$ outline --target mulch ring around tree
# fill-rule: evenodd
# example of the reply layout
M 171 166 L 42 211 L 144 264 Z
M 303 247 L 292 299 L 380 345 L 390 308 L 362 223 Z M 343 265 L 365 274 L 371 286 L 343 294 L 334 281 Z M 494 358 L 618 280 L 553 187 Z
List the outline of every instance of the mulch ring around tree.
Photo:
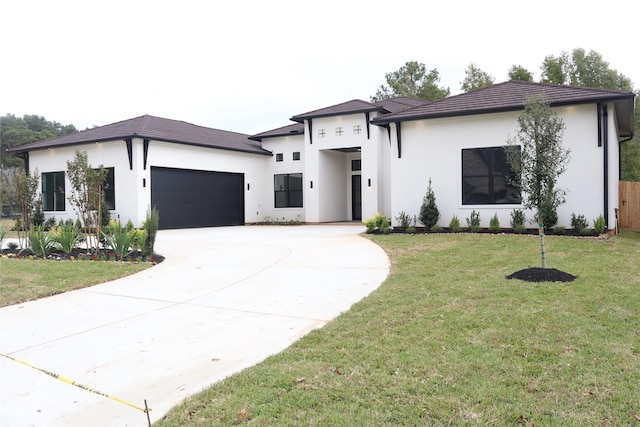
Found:
M 533 267 L 518 271 L 505 277 L 508 279 L 516 279 L 531 282 L 573 282 L 578 277 L 553 268 L 547 268 Z

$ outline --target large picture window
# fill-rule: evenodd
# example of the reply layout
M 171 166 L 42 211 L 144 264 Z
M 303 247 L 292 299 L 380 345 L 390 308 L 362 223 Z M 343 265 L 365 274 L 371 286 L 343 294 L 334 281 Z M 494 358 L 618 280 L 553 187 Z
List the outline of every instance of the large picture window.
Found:
M 48 172 L 41 175 L 43 211 L 65 211 L 65 185 L 64 172 Z
M 296 174 L 278 174 L 274 176 L 275 200 L 275 208 L 280 208 L 303 207 L 303 184 L 301 172 Z
M 491 147 L 487 148 L 462 149 L 462 205 L 510 204 L 517 204 L 521 202 L 520 192 L 509 182 L 508 177 L 514 175 L 506 159 L 505 147 Z

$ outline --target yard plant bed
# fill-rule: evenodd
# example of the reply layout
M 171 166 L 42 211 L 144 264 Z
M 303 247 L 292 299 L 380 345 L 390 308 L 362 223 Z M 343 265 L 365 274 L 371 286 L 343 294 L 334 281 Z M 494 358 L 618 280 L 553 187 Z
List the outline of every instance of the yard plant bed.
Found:
M 53 252 L 45 256 L 36 256 L 32 250 L 28 249 L 3 249 L 0 253 L 5 258 L 60 261 L 64 260 L 73 261 L 111 261 L 134 262 L 148 262 L 152 264 L 156 264 L 163 261 L 164 257 L 156 254 L 149 256 L 143 255 L 139 250 L 122 258 L 116 256 L 113 251 L 104 249 L 97 250 L 75 249 L 69 253 Z
M 640 233 L 626 233 L 606 239 L 579 239 L 550 236 L 546 242 L 549 266 L 574 273 L 579 277 L 571 283 L 525 282 L 516 285 L 505 276 L 539 261 L 539 242 L 536 236 L 466 234 L 376 235 L 367 237 L 383 247 L 391 259 L 391 273 L 381 287 L 323 328 L 310 333 L 284 351 L 209 388 L 175 408 L 157 426 L 240 425 L 317 426 L 458 425 L 636 425 L 640 417 L 640 318 L 637 314 L 640 303 Z
M 508 279 L 517 279 L 529 282 L 571 282 L 578 278 L 577 277 L 554 268 L 545 268 L 533 267 L 518 271 L 505 277 Z

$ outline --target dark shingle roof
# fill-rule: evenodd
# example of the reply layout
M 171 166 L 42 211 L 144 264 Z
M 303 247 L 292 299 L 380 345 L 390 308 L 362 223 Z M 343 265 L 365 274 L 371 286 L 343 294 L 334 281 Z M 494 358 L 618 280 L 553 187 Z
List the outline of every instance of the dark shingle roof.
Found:
M 426 104 L 428 103 L 422 100 L 406 97 L 400 97 L 396 98 L 391 98 L 381 101 L 373 103 L 357 99 L 301 114 L 291 117 L 292 121 L 302 122 L 306 119 L 311 119 L 321 117 L 326 117 L 349 114 L 353 114 L 378 111 L 383 114 L 400 112 L 409 109 Z
M 258 154 L 271 155 L 272 153 L 262 148 L 260 144 L 249 139 L 249 135 L 204 127 L 191 124 L 186 122 L 161 118 L 153 116 L 145 115 L 139 117 L 47 140 L 27 144 L 12 148 L 10 151 L 19 153 L 39 149 L 76 145 L 91 142 L 96 142 L 114 140 L 121 140 L 135 137 L 161 141 Z
M 308 112 L 293 116 L 291 120 L 298 122 L 302 122 L 306 119 L 309 119 L 321 117 L 327 117 L 339 115 L 360 113 L 364 112 L 381 111 L 382 107 L 368 102 L 357 99 L 324 108 Z
M 495 112 L 519 110 L 523 109 L 530 96 L 544 93 L 552 106 L 615 101 L 621 136 L 628 136 L 629 132 L 633 135 L 633 107 L 634 93 L 596 88 L 577 87 L 517 81 L 509 81 L 473 91 L 428 103 L 418 107 L 378 117 L 371 121 L 375 124 L 385 124 L 404 121 L 489 113 Z
M 304 123 L 295 123 L 290 125 L 289 125 L 250 136 L 249 139 L 257 141 L 260 141 L 265 138 L 284 136 L 296 135 L 300 135 L 304 134 Z

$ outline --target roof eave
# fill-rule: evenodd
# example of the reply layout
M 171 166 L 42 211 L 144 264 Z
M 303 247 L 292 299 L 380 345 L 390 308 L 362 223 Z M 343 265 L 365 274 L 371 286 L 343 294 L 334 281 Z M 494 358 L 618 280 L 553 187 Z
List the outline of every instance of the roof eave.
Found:
M 304 120 L 309 119 L 348 115 L 379 111 L 380 112 L 388 111 L 382 107 L 372 107 L 370 108 L 361 109 L 339 112 L 335 112 L 315 114 L 304 114 L 291 117 L 290 120 L 300 123 L 304 123 Z

